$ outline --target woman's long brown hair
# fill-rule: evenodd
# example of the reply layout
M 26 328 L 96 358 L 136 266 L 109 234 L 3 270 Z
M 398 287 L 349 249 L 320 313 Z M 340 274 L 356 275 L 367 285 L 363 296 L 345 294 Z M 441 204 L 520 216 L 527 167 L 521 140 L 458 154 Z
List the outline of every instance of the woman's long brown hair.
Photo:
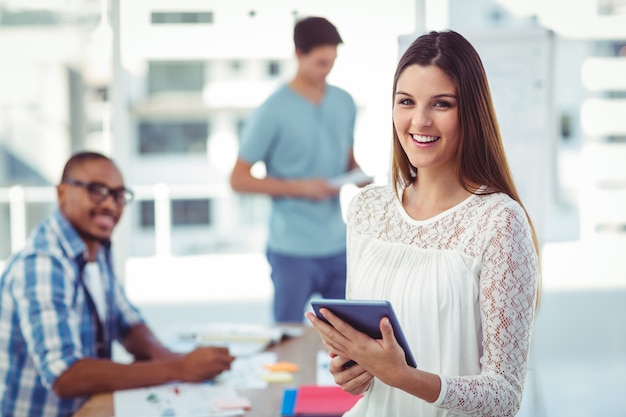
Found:
M 507 194 L 524 208 L 531 229 L 534 246 L 538 259 L 540 259 L 539 244 L 533 223 L 518 194 L 507 160 L 497 120 L 485 71 L 481 59 L 472 45 L 461 35 L 454 31 L 432 32 L 419 37 L 409 46 L 400 59 L 394 76 L 392 100 L 394 100 L 399 77 L 408 66 L 417 65 L 424 67 L 434 65 L 443 71 L 456 86 L 458 99 L 459 143 L 456 155 L 457 177 L 461 185 L 469 192 L 484 194 L 500 192 Z M 399 190 L 416 181 L 418 175 L 417 168 L 412 166 L 401 145 L 394 126 L 393 127 L 392 180 L 396 192 L 399 196 Z M 540 298 L 541 268 L 539 264 L 539 283 L 537 295 L 537 303 Z M 487 187 L 480 191 L 474 184 Z

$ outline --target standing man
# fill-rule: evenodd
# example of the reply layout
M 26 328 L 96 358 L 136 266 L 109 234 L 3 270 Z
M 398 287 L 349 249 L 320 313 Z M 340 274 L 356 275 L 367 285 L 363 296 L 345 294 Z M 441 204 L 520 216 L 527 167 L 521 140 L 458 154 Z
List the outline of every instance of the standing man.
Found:
M 353 154 L 354 131 L 356 107 L 352 97 L 346 91 L 325 82 L 337 56 L 337 47 L 342 40 L 335 26 L 322 17 L 308 17 L 296 23 L 294 30 L 295 55 L 298 63 L 296 76 L 272 94 L 249 118 L 242 134 L 238 158 L 232 172 L 230 182 L 234 191 L 266 194 L 272 197 L 267 253 L 274 289 L 274 319 L 279 322 L 302 322 L 306 303 L 312 294 L 319 293 L 326 298 L 344 298 L 346 275 L 346 231 L 339 200 L 339 188 L 330 184 L 328 180 L 358 167 Z M 265 163 L 267 175 L 262 179 L 251 176 L 251 168 L 258 160 Z
M 0 414 L 4 417 L 32 416 L 51 417 L 71 416 L 92 394 L 159 384 L 177 380 L 190 382 L 211 379 L 230 367 L 233 359 L 225 348 L 200 347 L 185 355 L 175 354 L 160 343 L 145 324 L 139 312 L 129 301 L 114 276 L 111 261 L 110 237 L 122 214 L 125 204 L 132 200 L 133 193 L 125 187 L 121 173 L 110 159 L 98 153 L 82 152 L 72 156 L 65 165 L 61 181 L 57 188 L 58 208 L 33 231 L 24 249 L 10 258 L 0 280 Z M 118 340 L 138 361 L 131 364 L 111 362 L 111 343 Z

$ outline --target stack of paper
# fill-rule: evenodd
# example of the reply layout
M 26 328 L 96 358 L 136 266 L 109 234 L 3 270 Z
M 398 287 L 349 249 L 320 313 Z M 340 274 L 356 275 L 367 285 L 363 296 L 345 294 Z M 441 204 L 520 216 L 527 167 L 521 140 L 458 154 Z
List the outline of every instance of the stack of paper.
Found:
M 235 356 L 243 356 L 252 355 L 263 351 L 269 346 L 280 341 L 285 337 L 295 337 L 302 334 L 302 329 L 251 324 L 229 323 L 208 323 L 184 327 L 182 331 L 179 327 L 175 331 L 176 338 L 168 337 L 164 338 L 171 341 L 168 345 L 172 350 L 183 352 L 192 350 L 196 346 L 201 345 L 224 346 L 229 348 L 231 354 Z
M 337 386 L 302 385 L 295 389 L 285 389 L 281 410 L 281 416 L 288 417 L 341 417 L 344 413 L 352 408 L 362 395 L 356 396 L 346 392 L 341 387 Z
M 328 351 L 321 350 L 317 352 L 316 363 L 316 385 L 335 386 L 336 384 L 332 375 L 329 370 L 331 358 Z
M 366 174 L 359 168 L 357 168 L 332 178 L 327 181 L 332 186 L 336 187 L 340 187 L 346 184 L 357 184 L 355 185 L 365 184 L 369 183 L 373 181 L 373 177 Z

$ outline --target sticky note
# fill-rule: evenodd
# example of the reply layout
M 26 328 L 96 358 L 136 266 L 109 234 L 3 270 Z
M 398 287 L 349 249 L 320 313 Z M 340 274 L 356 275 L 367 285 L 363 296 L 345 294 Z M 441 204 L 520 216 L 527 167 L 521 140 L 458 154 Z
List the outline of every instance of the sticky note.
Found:
M 270 372 L 262 375 L 261 378 L 266 381 L 271 383 L 274 382 L 289 382 L 293 380 L 293 374 L 288 372 Z
M 233 398 L 219 398 L 215 400 L 215 405 L 219 408 L 223 410 L 230 409 L 250 409 L 251 405 L 250 401 L 244 397 L 235 397 Z
M 273 372 L 295 372 L 299 371 L 299 366 L 293 363 L 287 362 L 276 362 L 278 363 L 264 365 L 265 368 Z

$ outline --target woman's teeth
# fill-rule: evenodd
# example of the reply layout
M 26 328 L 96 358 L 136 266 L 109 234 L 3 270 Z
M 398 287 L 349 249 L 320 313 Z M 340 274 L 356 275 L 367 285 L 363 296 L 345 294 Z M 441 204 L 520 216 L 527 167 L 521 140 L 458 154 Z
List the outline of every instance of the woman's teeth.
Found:
M 428 143 L 433 142 L 439 139 L 441 137 L 437 136 L 427 136 L 417 135 L 413 134 L 412 136 L 413 140 L 414 140 L 421 143 Z

